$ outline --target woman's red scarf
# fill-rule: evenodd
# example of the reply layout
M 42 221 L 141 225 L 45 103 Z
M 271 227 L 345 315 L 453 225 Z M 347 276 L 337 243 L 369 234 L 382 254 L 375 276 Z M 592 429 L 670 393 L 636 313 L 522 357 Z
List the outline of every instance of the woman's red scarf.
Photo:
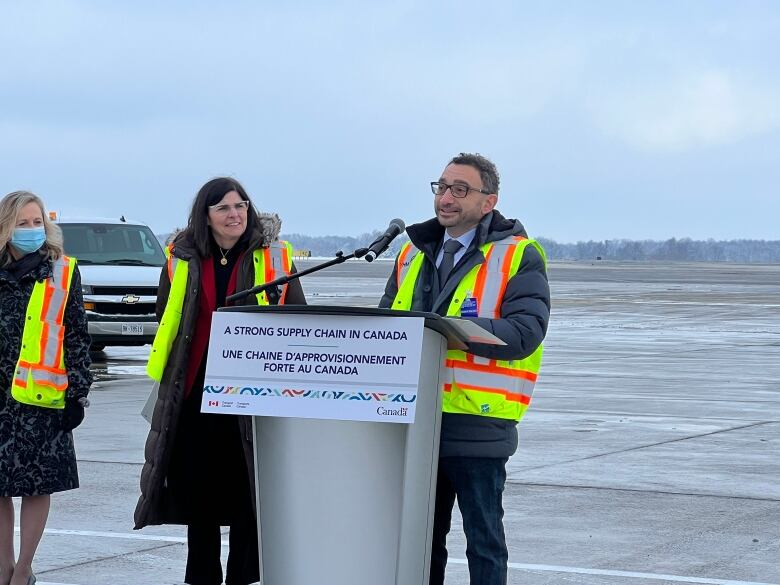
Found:
M 190 395 L 192 387 L 199 370 L 208 346 L 213 312 L 216 310 L 216 285 L 213 260 L 211 256 L 201 260 L 201 276 L 198 314 L 190 350 L 185 389 L 185 399 Z M 227 288 L 226 296 L 233 294 L 236 290 L 238 268 L 242 261 L 244 253 L 242 253 L 234 265 Z

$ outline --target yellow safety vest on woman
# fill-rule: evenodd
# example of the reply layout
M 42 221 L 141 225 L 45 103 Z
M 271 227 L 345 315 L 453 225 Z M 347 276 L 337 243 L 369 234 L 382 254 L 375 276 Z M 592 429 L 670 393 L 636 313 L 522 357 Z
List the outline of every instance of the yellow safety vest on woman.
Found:
M 447 350 L 443 403 L 443 412 L 476 415 L 519 421 L 529 406 L 541 364 L 543 349 L 541 345 L 530 356 L 519 360 L 494 360 L 458 350 Z M 525 249 L 529 246 L 535 247 L 546 263 L 544 250 L 538 242 L 518 236 L 512 236 L 501 240 L 484 244 L 480 248 L 485 258 L 483 263 L 474 267 L 463 277 L 453 294 L 447 313 L 447 317 L 460 317 L 464 300 L 471 304 L 476 303 L 476 316 L 492 319 L 500 319 L 502 299 L 509 280 L 518 272 Z M 402 249 L 396 261 L 397 293 L 391 308 L 398 310 L 409 310 L 412 305 L 414 289 L 423 264 L 424 254 L 408 242 Z
M 25 404 L 49 408 L 63 409 L 65 401 L 65 392 L 68 386 L 68 379 L 64 361 L 63 341 L 65 333 L 64 316 L 73 274 L 77 259 L 63 256 L 53 262 L 52 275 L 44 281 L 37 281 L 34 286 L 27 306 L 22 337 L 22 345 L 16 368 L 11 391 L 13 397 L 18 401 Z
M 175 257 L 172 253 L 173 246 L 171 243 L 166 249 L 168 275 L 171 285 L 168 300 L 152 346 L 151 352 L 147 365 L 147 374 L 156 381 L 160 381 L 175 339 L 178 334 L 184 302 L 189 269 L 188 262 Z M 292 268 L 292 245 L 284 241 L 277 241 L 267 248 L 256 249 L 253 253 L 254 269 L 254 287 L 270 282 L 284 275 L 290 275 Z M 268 305 L 269 302 L 265 291 L 256 294 L 258 305 Z M 285 284 L 278 304 L 283 304 L 288 289 Z

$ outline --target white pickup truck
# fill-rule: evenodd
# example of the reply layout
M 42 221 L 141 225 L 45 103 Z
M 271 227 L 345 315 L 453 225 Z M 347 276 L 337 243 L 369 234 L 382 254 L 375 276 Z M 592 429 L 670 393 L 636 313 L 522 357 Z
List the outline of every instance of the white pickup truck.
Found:
M 157 292 L 161 268 L 166 262 L 161 245 L 150 228 L 145 223 L 123 219 L 63 218 L 57 222 L 63 233 L 66 254 L 77 258 L 82 281 L 85 308 L 87 313 L 93 351 L 103 350 L 106 345 L 142 345 L 153 342 L 158 326 L 155 311 Z

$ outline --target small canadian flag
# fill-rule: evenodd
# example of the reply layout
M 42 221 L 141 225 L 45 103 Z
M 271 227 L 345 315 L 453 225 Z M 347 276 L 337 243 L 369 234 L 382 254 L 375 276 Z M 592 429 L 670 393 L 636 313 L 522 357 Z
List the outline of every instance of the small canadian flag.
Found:
M 213 400 L 209 400 L 208 402 L 208 406 L 219 406 L 219 401 Z

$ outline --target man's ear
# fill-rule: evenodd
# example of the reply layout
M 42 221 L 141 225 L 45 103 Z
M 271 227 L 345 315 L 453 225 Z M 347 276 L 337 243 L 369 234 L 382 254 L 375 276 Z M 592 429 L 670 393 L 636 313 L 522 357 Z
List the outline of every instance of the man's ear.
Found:
M 494 209 L 497 203 L 498 198 L 497 194 L 490 194 L 486 196 L 482 206 L 482 211 L 483 215 L 488 213 Z

